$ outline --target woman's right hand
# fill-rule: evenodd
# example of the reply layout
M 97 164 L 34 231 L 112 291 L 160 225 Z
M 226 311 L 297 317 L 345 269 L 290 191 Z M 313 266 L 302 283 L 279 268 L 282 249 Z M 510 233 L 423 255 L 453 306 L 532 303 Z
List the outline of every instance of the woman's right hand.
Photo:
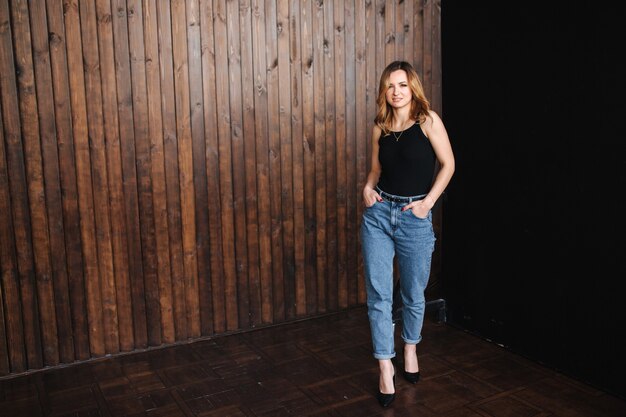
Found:
M 382 200 L 382 199 L 378 193 L 373 188 L 369 186 L 365 186 L 363 190 L 363 200 L 366 207 L 370 207 L 372 206 L 377 202 L 383 201 Z

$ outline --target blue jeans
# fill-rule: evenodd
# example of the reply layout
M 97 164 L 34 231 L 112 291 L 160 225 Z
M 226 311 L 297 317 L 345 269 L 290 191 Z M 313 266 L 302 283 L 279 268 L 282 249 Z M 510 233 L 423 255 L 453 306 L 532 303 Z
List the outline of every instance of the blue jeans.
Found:
M 394 330 L 392 322 L 393 283 L 393 270 L 394 256 L 397 257 L 400 277 L 401 294 L 403 303 L 402 316 L 402 330 L 401 337 L 406 344 L 416 344 L 420 342 L 425 308 L 424 292 L 429 280 L 432 256 L 436 240 L 432 224 L 432 212 L 425 218 L 418 218 L 409 210 L 402 212 L 402 207 L 407 204 L 383 200 L 365 209 L 360 229 L 366 288 L 367 305 L 375 359 L 389 359 L 395 357 L 394 338 Z

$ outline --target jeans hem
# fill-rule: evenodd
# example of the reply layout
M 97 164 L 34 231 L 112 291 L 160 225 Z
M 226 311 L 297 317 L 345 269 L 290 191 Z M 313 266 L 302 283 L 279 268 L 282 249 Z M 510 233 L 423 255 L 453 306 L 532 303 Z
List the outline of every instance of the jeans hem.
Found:
M 396 354 L 397 353 L 390 354 L 392 355 L 386 354 L 387 355 L 380 354 L 376 354 L 376 353 L 373 355 L 375 359 L 380 360 L 384 360 L 391 359 L 395 358 Z

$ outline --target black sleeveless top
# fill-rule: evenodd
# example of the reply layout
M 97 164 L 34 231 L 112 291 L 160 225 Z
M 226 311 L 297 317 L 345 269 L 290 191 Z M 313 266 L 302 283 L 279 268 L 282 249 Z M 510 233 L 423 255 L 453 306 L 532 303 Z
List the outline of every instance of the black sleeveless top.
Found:
M 436 156 L 429 140 L 422 131 L 419 123 L 416 123 L 402 132 L 391 132 L 387 135 L 382 135 L 379 139 L 379 159 L 382 171 L 377 185 L 383 191 L 390 194 L 401 196 L 414 196 L 428 193 L 432 185 L 435 168 Z

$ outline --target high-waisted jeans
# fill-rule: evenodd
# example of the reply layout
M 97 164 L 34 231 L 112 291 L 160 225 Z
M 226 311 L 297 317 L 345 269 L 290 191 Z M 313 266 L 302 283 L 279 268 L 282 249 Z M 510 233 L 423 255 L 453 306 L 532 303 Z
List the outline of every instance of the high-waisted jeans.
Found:
M 394 280 L 393 275 L 394 255 L 397 259 L 403 305 L 402 312 L 402 330 L 401 337 L 406 344 L 416 344 L 420 342 L 425 308 L 424 292 L 429 280 L 432 256 L 436 240 L 432 224 L 432 212 L 425 218 L 418 218 L 411 210 L 401 211 L 406 204 L 383 200 L 365 209 L 360 229 L 366 288 L 368 314 L 371 330 L 374 358 L 379 359 L 389 359 L 395 357 L 394 338 L 394 328 L 392 322 L 392 309 Z

